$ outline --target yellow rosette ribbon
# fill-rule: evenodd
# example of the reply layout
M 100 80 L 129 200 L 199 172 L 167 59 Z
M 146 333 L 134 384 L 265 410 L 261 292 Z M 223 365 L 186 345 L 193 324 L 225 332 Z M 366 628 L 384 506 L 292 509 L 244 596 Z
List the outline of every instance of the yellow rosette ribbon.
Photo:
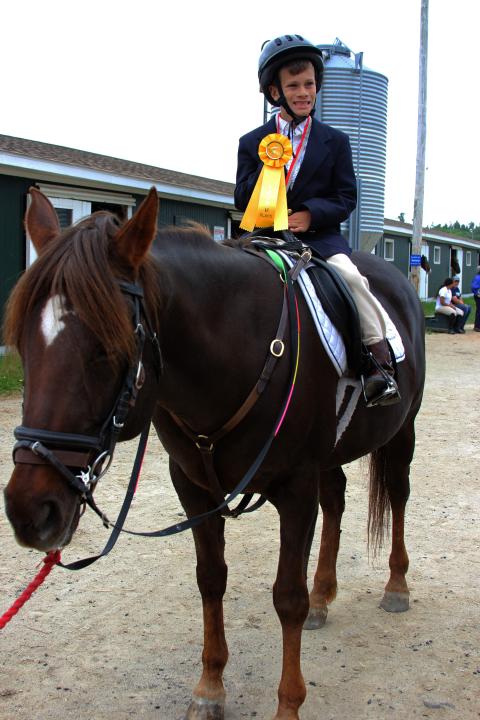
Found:
M 285 164 L 292 158 L 293 152 L 290 140 L 284 135 L 273 133 L 263 138 L 259 145 L 258 154 L 264 164 L 239 227 L 247 231 L 251 231 L 256 227 L 273 227 L 275 231 L 288 229 L 288 215 L 284 168 Z

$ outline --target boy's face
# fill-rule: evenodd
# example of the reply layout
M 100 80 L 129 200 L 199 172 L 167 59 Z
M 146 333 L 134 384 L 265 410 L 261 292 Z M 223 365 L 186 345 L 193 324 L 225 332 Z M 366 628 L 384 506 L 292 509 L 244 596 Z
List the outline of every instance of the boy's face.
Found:
M 309 115 L 315 104 L 316 96 L 316 85 L 314 67 L 309 62 L 307 68 L 298 74 L 292 74 L 288 68 L 282 68 L 279 73 L 279 80 L 286 100 L 289 107 L 297 116 L 306 117 Z M 277 101 L 280 96 L 280 92 L 276 86 L 272 85 L 270 89 L 271 96 Z M 282 106 L 281 115 L 284 119 L 291 119 Z

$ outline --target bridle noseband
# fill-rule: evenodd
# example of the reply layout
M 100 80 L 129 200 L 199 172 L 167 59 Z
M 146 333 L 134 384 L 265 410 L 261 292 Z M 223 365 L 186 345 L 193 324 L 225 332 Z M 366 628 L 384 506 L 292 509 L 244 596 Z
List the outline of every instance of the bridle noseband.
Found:
M 105 523 L 106 519 L 94 502 L 92 492 L 98 481 L 107 471 L 112 461 L 116 444 L 125 425 L 129 412 L 134 406 L 145 379 L 143 356 L 146 334 L 142 319 L 147 329 L 154 351 L 155 367 L 158 379 L 163 371 L 162 355 L 158 339 L 145 308 L 143 290 L 138 284 L 119 281 L 119 285 L 123 294 L 132 298 L 134 307 L 133 321 L 136 349 L 134 361 L 127 370 L 120 392 L 98 435 L 94 436 L 32 428 L 21 425 L 14 429 L 14 435 L 17 441 L 13 449 L 13 460 L 15 464 L 47 464 L 55 468 L 67 482 L 70 487 L 80 495 L 82 501 L 92 507 Z

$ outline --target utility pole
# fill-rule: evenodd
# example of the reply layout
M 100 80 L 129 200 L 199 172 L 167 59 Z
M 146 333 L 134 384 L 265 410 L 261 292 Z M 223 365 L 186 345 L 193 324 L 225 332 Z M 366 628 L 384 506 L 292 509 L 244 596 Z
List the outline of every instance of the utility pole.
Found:
M 423 208 L 424 198 L 425 164 L 426 130 L 427 71 L 428 35 L 428 0 L 421 0 L 421 15 L 419 65 L 418 123 L 417 130 L 416 180 L 415 185 L 412 246 L 410 265 L 410 280 L 418 295 L 420 283 L 420 265 L 422 242 Z

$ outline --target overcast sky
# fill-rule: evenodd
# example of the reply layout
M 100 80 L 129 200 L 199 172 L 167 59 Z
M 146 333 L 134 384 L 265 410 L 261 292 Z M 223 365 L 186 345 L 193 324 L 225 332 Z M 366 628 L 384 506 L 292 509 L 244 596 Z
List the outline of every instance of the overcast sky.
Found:
M 0 60 L 1 66 L 0 133 L 72 147 L 221 180 L 234 182 L 238 137 L 262 122 L 263 104 L 257 81 L 258 54 L 263 40 L 287 33 L 300 33 L 316 44 L 331 44 L 337 36 L 354 52 L 364 51 L 364 66 L 389 77 L 386 198 L 385 216 L 396 219 L 402 211 L 407 221 L 412 221 L 415 184 L 420 20 L 420 0 L 341 0 L 327 3 L 316 0 L 261 2 L 261 0 L 184 2 L 180 1 L 128 0 L 24 0 L 20 3 L 2 3 L 0 22 Z M 480 146 L 479 53 L 480 3 L 476 0 L 430 0 L 429 25 L 427 147 L 424 224 L 455 221 L 480 223 Z

